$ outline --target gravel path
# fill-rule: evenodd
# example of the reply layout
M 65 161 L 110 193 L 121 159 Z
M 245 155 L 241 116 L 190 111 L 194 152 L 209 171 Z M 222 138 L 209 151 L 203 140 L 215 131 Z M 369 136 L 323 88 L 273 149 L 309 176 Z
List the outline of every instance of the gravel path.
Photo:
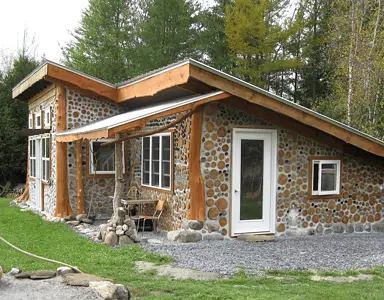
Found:
M 29 300 L 33 299 L 44 300 L 51 300 L 55 299 L 66 300 L 102 300 L 102 297 L 97 294 L 94 290 L 86 287 L 80 287 L 68 286 L 60 282 L 62 278 L 58 277 L 47 280 L 42 280 L 16 279 L 12 276 L 6 274 L 0 281 L 0 299 L 13 300 Z
M 170 243 L 163 237 L 149 235 L 151 239 L 146 244 L 142 244 L 145 250 L 171 256 L 176 259 L 174 265 L 178 267 L 195 269 L 207 272 L 216 272 L 222 274 L 232 274 L 238 271 L 239 266 L 248 268 L 247 273 L 262 274 L 262 270 L 306 270 L 310 269 L 329 270 L 363 269 L 384 265 L 384 234 L 376 233 L 370 234 L 350 234 L 318 236 L 312 236 L 296 238 L 279 239 L 275 241 L 260 243 L 255 243 L 235 240 L 213 241 L 206 241 L 190 244 Z

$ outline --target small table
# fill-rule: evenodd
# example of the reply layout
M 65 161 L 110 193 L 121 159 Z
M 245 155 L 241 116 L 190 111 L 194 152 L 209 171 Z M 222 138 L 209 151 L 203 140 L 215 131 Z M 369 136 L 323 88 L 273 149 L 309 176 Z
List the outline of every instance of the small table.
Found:
M 139 215 L 143 215 L 143 206 L 146 204 L 154 203 L 152 204 L 154 204 L 159 200 L 155 199 L 127 199 L 122 198 L 121 201 L 122 205 L 127 209 L 128 213 L 128 214 L 131 218 L 130 211 L 130 206 L 133 205 L 138 205 L 139 209 Z

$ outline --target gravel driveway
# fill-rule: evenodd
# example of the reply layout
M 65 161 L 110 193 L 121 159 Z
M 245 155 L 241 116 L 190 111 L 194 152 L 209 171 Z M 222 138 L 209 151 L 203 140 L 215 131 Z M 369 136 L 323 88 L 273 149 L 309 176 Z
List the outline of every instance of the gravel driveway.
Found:
M 85 287 L 80 287 L 68 286 L 62 283 L 60 277 L 56 277 L 52 279 L 43 280 L 16 279 L 12 276 L 6 274 L 0 281 L 0 299 L 9 300 L 52 300 L 56 299 L 65 300 L 102 300 L 102 297 L 97 294 L 93 289 Z
M 190 244 L 171 243 L 162 238 L 154 237 L 164 243 L 152 243 L 142 244 L 145 250 L 174 257 L 177 261 L 174 265 L 183 268 L 189 268 L 209 272 L 215 272 L 223 274 L 232 274 L 236 272 L 239 266 L 249 268 L 246 272 L 256 274 L 263 270 L 306 270 L 310 269 L 329 270 L 363 269 L 384 265 L 384 234 L 376 233 L 369 234 L 352 234 L 313 236 L 294 238 L 280 239 L 270 242 L 258 243 L 235 240 L 213 241 L 206 241 Z

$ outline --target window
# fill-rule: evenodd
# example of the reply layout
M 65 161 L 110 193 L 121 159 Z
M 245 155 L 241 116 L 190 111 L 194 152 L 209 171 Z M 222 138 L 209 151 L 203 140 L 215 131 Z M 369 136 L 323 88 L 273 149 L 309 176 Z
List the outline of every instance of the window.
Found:
M 310 160 L 312 170 L 311 175 L 311 182 L 312 184 L 311 195 L 338 195 L 340 192 L 340 181 L 341 159 L 318 159 L 314 158 Z
M 90 165 L 89 174 L 115 174 L 115 144 L 112 144 L 105 147 L 101 147 L 102 144 L 111 140 L 100 140 L 96 141 L 91 141 L 89 149 L 90 151 L 89 157 L 90 159 Z M 124 143 L 122 143 L 123 155 L 122 154 L 123 166 L 123 173 L 125 172 L 124 155 Z
M 37 112 L 39 113 L 35 113 L 34 118 L 35 116 L 35 128 L 37 129 L 41 129 L 41 112 Z
M 42 180 L 47 181 L 49 180 L 50 176 L 50 137 L 44 137 L 41 139 L 41 143 L 42 163 Z
M 33 115 L 31 114 L 29 114 L 29 122 L 28 127 L 29 129 L 33 129 Z
M 171 133 L 164 133 L 142 138 L 142 185 L 171 190 L 171 179 L 172 167 L 171 165 L 172 149 Z
M 30 140 L 29 149 L 30 168 L 30 176 L 34 178 L 36 177 L 36 140 Z
M 50 109 L 51 108 L 48 108 L 44 110 L 44 127 L 50 127 L 51 125 Z

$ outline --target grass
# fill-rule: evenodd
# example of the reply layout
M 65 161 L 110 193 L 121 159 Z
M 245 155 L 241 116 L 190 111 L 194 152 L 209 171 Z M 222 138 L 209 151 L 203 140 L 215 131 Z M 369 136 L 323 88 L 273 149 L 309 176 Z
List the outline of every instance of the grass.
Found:
M 114 250 L 102 244 L 97 244 L 79 236 L 63 224 L 53 224 L 44 221 L 39 217 L 30 212 L 20 212 L 18 208 L 8 206 L 9 199 L 0 199 L 0 235 L 17 246 L 27 251 L 78 266 L 82 271 L 106 277 L 112 278 L 117 282 L 127 285 L 133 293 L 134 298 L 145 299 L 202 299 L 206 300 L 215 299 L 311 299 L 383 299 L 384 279 L 383 267 L 363 272 L 377 275 L 373 281 L 361 281 L 349 283 L 315 282 L 309 280 L 310 272 L 284 271 L 270 271 L 268 274 L 283 277 L 278 280 L 271 278 L 250 277 L 246 275 L 245 268 L 240 268 L 234 279 L 213 281 L 173 280 L 162 277 L 155 277 L 155 272 L 138 273 L 134 268 L 134 262 L 140 260 L 148 261 L 160 264 L 171 262 L 170 258 L 145 252 L 138 246 L 128 246 L 118 250 Z M 0 262 L 8 271 L 12 266 L 21 268 L 26 271 L 41 269 L 56 269 L 58 266 L 34 259 L 17 252 L 0 242 Z

